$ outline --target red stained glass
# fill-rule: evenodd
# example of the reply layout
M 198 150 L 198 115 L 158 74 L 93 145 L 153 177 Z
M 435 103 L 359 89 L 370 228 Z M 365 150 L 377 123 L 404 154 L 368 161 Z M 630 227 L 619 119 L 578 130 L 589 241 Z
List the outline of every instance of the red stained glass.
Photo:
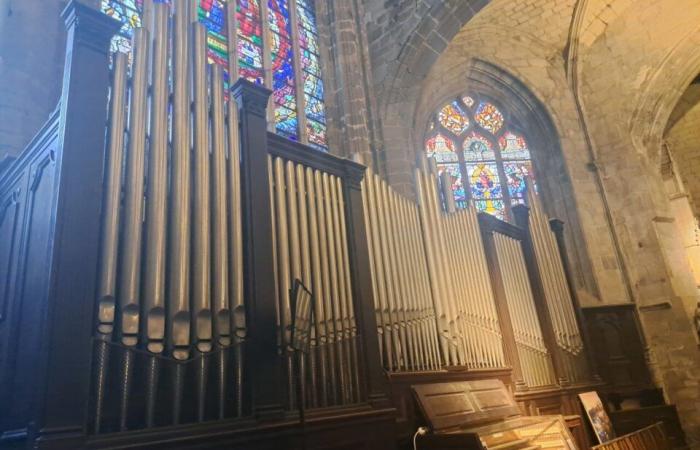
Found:
M 443 127 L 458 136 L 465 132 L 470 124 L 466 114 L 456 102 L 454 102 L 443 107 L 438 114 L 438 118 Z
M 502 127 L 504 122 L 504 118 L 502 114 L 493 104 L 486 102 L 479 103 L 479 105 L 474 115 L 474 120 L 483 128 L 493 134 L 496 134 Z
M 530 159 L 530 153 L 526 142 L 523 137 L 508 131 L 499 139 L 499 146 L 504 159 Z

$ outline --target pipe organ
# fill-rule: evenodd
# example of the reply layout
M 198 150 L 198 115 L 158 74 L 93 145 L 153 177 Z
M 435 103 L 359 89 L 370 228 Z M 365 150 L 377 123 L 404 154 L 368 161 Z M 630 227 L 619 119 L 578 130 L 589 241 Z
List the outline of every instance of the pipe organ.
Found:
M 370 262 L 381 355 L 386 369 L 390 371 L 406 371 L 437 370 L 443 365 L 444 357 L 440 347 L 436 324 L 436 311 L 432 301 L 433 295 L 425 249 L 423 245 L 418 207 L 392 190 L 379 176 L 369 170 L 362 185 Z
M 296 406 L 295 378 L 297 373 L 306 378 L 308 387 L 307 407 L 322 407 L 358 403 L 362 397 L 359 375 L 358 334 L 351 282 L 343 182 L 338 176 L 280 157 L 270 157 L 269 161 L 270 189 L 273 206 L 273 225 L 275 273 L 277 289 L 277 316 L 280 348 L 286 363 L 288 407 L 293 410 Z M 296 368 L 291 352 L 292 315 L 291 290 L 294 279 L 300 280 L 315 295 L 309 366 Z
M 500 271 L 502 275 L 505 294 L 510 315 L 519 358 L 522 368 L 524 380 L 528 387 L 536 387 L 553 385 L 555 381 L 551 359 L 543 337 L 540 321 L 536 312 L 530 284 L 526 273 L 524 256 L 519 242 L 515 238 L 496 232 L 494 236 L 495 246 Z
M 130 429 L 137 416 L 149 428 L 159 421 L 163 424 L 217 417 L 221 418 L 242 415 L 242 344 L 246 337 L 243 307 L 238 130 L 235 107 L 225 100 L 223 68 L 206 64 L 206 29 L 191 18 L 191 2 L 184 0 L 174 2 L 172 14 L 169 5 L 160 2 L 150 5 L 147 26 L 134 31 L 131 67 L 125 54 L 114 54 L 111 94 L 98 301 L 97 354 L 94 431 Z M 159 401 L 165 394 L 170 411 L 166 411 Z M 173 51 L 169 53 L 169 38 L 176 35 Z M 183 410 L 187 404 L 194 411 L 193 415 Z M 116 374 L 109 371 L 115 364 L 120 367 Z
M 475 210 L 471 207 L 457 212 L 448 200 L 448 214 L 442 211 L 437 179 L 433 171 L 427 173 L 416 169 L 415 174 L 422 226 L 422 237 L 427 254 L 431 256 L 427 262 L 435 267 L 429 272 L 436 274 L 430 279 L 435 285 L 435 306 L 438 313 L 440 329 L 446 343 L 444 357 L 449 365 L 477 368 L 488 368 L 503 367 L 504 363 L 501 336 L 483 248 L 480 241 L 480 235 Z M 450 199 L 449 195 L 442 197 Z
M 565 375 L 569 382 L 574 383 L 585 381 L 590 375 L 589 369 L 584 350 L 584 344 L 571 293 L 568 287 L 564 267 L 554 233 L 550 227 L 549 220 L 543 211 L 539 196 L 531 192 L 529 198 L 530 213 L 529 218 L 529 227 L 536 258 L 540 271 L 544 294 L 551 317 L 558 351 L 562 356 Z
M 391 448 L 395 442 L 396 405 L 403 425 L 411 428 L 412 384 L 500 378 L 524 408 L 545 397 L 571 409 L 561 398 L 568 385 L 589 386 L 590 368 L 559 234 L 556 240 L 536 196 L 517 226 L 477 212 L 473 206 L 457 209 L 445 176 L 426 164 L 415 170 L 415 200 L 398 193 L 379 175 L 355 162 L 325 154 L 267 131 L 269 90 L 241 79 L 229 87 L 223 68 L 206 64 L 206 33 L 190 0 L 145 1 L 144 27 L 135 29 L 131 55 L 106 53 L 116 25 L 81 2 L 71 2 L 64 14 L 70 31 L 61 107 L 19 159 L 0 171 L 0 239 L 0 280 L 11 280 L 0 301 L 6 309 L 0 320 L 0 362 L 0 403 L 0 446 L 7 439 L 57 439 L 61 448 L 167 445 L 173 440 L 184 446 L 210 439 L 213 445 L 251 448 L 249 442 L 263 442 L 276 449 L 289 439 L 303 439 L 309 428 L 323 437 L 308 448 Z M 313 294 L 313 315 L 310 351 L 301 357 L 291 349 L 294 311 L 290 292 L 297 279 Z M 231 57 L 227 73 L 237 73 L 237 58 Z M 313 409 L 309 423 L 301 423 L 304 409 Z M 26 326 L 27 317 L 47 326 Z M 106 138 L 101 114 L 108 113 Z

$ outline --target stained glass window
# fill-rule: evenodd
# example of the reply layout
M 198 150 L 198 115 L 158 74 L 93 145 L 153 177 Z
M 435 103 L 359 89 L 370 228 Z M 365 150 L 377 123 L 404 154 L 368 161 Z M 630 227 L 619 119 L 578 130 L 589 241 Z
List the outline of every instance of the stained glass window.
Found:
M 453 141 L 443 135 L 438 133 L 438 134 L 430 138 L 426 143 L 426 148 L 430 156 L 434 157 L 438 163 L 454 162 L 458 162 L 458 156 L 455 150 L 455 146 Z
M 456 101 L 445 106 L 439 111 L 439 121 L 441 125 L 455 135 L 460 136 L 469 126 L 469 120 L 465 112 Z
M 474 119 L 481 127 L 490 132 L 495 134 L 502 128 L 504 120 L 503 116 L 497 108 L 493 104 L 486 102 L 481 102 L 474 114 Z
M 487 212 L 501 219 L 508 219 L 511 206 L 526 201 L 527 189 L 531 187 L 536 189 L 530 151 L 524 135 L 515 131 L 517 124 L 511 123 L 494 102 L 476 95 L 467 94 L 440 107 L 429 124 L 425 144 L 427 156 L 435 158 L 440 173 L 448 172 L 452 181 L 452 188 L 458 206 L 465 206 L 470 200 L 479 211 Z
M 207 27 L 207 53 L 209 63 L 222 65 L 228 69 L 229 44 L 235 49 L 238 61 L 238 76 L 259 84 L 264 84 L 273 90 L 272 108 L 274 112 L 274 124 L 278 133 L 292 139 L 301 141 L 323 151 L 327 150 L 324 92 L 320 63 L 319 40 L 314 0 L 191 0 L 197 2 L 197 19 Z M 112 51 L 130 52 L 130 42 L 134 28 L 142 26 L 143 8 L 151 3 L 170 3 L 172 0 L 101 0 L 101 8 L 104 13 L 120 21 L 123 27 L 112 43 Z M 235 36 L 228 36 L 227 9 L 235 6 L 236 26 Z M 271 74 L 267 80 L 266 73 Z

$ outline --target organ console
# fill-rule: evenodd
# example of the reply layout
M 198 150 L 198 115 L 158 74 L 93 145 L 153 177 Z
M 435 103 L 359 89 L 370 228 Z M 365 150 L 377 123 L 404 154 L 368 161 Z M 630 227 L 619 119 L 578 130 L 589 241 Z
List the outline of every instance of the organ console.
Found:
M 522 416 L 518 406 L 502 381 L 493 379 L 462 382 L 428 384 L 413 386 L 415 396 L 432 432 L 420 438 L 418 448 L 426 450 L 458 449 L 469 450 L 499 449 L 497 450 L 534 450 L 538 449 L 577 450 L 574 440 L 567 427 L 564 417 L 560 415 L 534 416 Z

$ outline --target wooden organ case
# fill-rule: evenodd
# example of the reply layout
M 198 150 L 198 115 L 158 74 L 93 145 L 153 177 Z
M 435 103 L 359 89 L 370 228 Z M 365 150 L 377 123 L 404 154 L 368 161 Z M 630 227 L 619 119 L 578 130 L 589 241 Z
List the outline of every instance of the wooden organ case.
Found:
M 488 449 L 509 450 L 521 449 L 530 450 L 542 449 L 573 450 L 577 449 L 572 436 L 567 428 L 564 417 L 560 415 L 532 416 L 522 416 L 517 404 L 504 384 L 499 380 L 480 380 L 476 381 L 429 384 L 414 386 L 413 390 L 419 405 L 432 431 L 431 433 L 421 437 L 417 448 L 429 450 L 451 449 L 478 450 Z

